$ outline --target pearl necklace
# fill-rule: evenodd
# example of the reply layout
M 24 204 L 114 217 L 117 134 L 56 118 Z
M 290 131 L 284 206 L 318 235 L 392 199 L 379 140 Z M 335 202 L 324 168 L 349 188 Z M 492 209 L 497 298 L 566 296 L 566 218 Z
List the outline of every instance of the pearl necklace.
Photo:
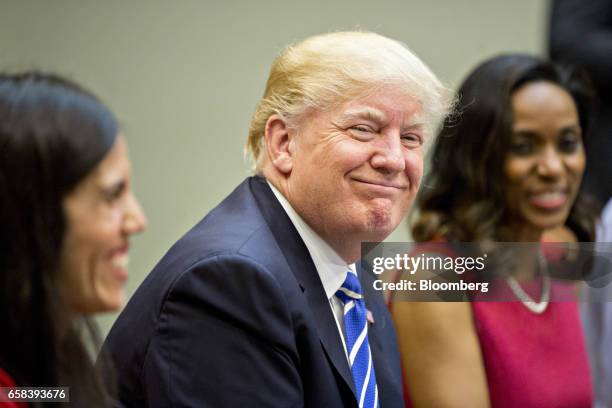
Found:
M 550 299 L 550 278 L 546 272 L 546 262 L 541 254 L 538 257 L 538 263 L 543 276 L 542 277 L 542 289 L 540 301 L 536 302 L 525 292 L 516 279 L 512 276 L 508 276 L 506 280 L 510 288 L 514 294 L 522 303 L 527 309 L 536 314 L 541 314 L 546 310 Z

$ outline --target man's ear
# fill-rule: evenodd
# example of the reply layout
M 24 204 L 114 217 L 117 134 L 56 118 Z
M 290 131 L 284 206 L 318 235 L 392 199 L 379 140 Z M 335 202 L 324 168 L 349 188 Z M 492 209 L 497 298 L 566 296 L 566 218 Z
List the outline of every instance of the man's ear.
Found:
M 280 172 L 287 175 L 291 172 L 293 165 L 292 147 L 293 135 L 290 131 L 285 120 L 277 114 L 273 114 L 267 120 L 265 128 L 265 144 L 267 153 L 273 166 Z

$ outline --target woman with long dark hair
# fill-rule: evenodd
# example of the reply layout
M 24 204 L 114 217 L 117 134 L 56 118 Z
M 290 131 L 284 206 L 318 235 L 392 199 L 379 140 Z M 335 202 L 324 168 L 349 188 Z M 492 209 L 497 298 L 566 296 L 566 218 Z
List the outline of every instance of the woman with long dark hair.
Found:
M 540 242 L 544 231 L 565 225 L 582 241 L 593 241 L 595 218 L 586 199 L 578 194 L 586 160 L 584 149 L 589 128 L 590 94 L 588 79 L 528 55 L 514 54 L 493 58 L 478 66 L 459 87 L 459 114 L 446 120 L 434 147 L 430 174 L 418 201 L 419 212 L 411 230 L 416 241 L 438 241 L 452 245 L 458 242 L 490 243 L 499 242 Z M 516 280 L 508 278 L 509 293 L 517 295 L 514 302 L 483 302 L 441 303 L 396 302 L 392 304 L 408 392 L 412 406 L 437 407 L 566 407 L 588 407 L 591 403 L 591 388 L 587 358 L 581 333 L 577 304 L 573 302 L 549 302 L 558 288 L 547 281 L 541 254 L 521 258 L 519 267 L 524 276 L 541 276 L 541 299 L 530 299 Z
M 145 229 L 146 218 L 131 191 L 130 168 L 126 144 L 113 114 L 93 95 L 75 84 L 55 75 L 28 72 L 0 75 L 0 322 L 0 383 L 4 386 L 15 384 L 20 387 L 70 387 L 70 401 L 76 406 L 106 406 L 108 394 L 95 372 L 91 356 L 83 340 L 84 332 L 97 342 L 95 326 L 85 317 L 92 313 L 119 309 L 123 303 L 123 286 L 127 278 L 127 257 L 129 236 Z

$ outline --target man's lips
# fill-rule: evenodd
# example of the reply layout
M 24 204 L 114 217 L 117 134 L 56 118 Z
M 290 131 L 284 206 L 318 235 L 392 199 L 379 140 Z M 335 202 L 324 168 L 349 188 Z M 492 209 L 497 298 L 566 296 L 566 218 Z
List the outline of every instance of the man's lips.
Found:
M 396 190 L 404 190 L 408 188 L 406 184 L 384 180 L 373 180 L 365 178 L 355 177 L 350 178 L 355 181 L 366 185 L 372 188 L 378 188 L 391 191 Z

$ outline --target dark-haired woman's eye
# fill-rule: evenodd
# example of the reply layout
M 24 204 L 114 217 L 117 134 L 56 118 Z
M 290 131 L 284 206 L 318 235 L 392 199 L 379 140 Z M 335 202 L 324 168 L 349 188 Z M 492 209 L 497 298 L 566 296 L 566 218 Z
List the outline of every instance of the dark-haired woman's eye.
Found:
M 575 133 L 571 132 L 572 133 L 566 133 L 561 136 L 558 142 L 558 147 L 560 152 L 567 153 L 573 153 L 577 151 L 581 146 L 581 140 L 579 136 Z
M 103 191 L 104 200 L 109 203 L 112 203 L 118 200 L 122 195 L 125 188 L 125 183 L 121 182 L 116 185 L 104 190 Z
M 510 145 L 510 152 L 516 155 L 522 155 L 520 156 L 528 155 L 533 153 L 535 147 L 533 141 L 525 138 L 520 138 L 522 139 L 517 139 L 512 141 Z

